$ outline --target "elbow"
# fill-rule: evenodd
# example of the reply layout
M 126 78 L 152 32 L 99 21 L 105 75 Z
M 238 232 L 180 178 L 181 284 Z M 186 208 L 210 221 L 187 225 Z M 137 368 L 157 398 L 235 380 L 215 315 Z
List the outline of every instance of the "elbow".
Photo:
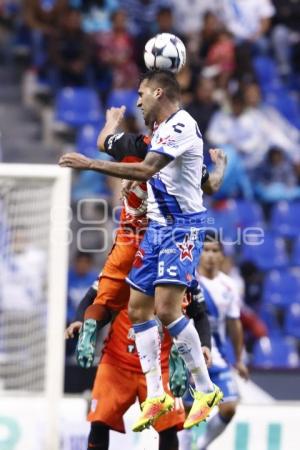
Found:
M 151 179 L 151 178 L 154 174 L 153 169 L 149 167 L 143 165 L 142 170 L 140 170 L 137 176 L 137 181 L 146 182 Z

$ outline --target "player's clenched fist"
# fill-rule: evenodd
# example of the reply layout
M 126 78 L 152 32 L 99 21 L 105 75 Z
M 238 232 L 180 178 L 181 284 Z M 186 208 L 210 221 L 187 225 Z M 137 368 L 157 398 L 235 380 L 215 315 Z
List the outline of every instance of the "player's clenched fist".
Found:
M 216 164 L 216 163 L 221 162 L 226 164 L 227 160 L 227 157 L 225 152 L 224 151 L 224 150 L 216 148 L 213 148 L 209 150 L 209 151 L 212 162 Z
M 68 167 L 76 169 L 87 169 L 89 168 L 91 164 L 91 160 L 88 158 L 80 154 L 73 152 L 71 153 L 67 153 L 61 157 L 59 161 L 59 165 L 62 167 Z

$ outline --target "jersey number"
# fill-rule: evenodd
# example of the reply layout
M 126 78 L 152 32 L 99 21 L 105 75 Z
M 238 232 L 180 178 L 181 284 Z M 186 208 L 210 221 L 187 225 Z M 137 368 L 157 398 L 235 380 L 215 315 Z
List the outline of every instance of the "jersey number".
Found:
M 173 126 L 174 131 L 178 133 L 182 133 L 182 129 L 180 129 L 185 127 L 186 126 L 182 123 L 178 123 L 174 125 Z

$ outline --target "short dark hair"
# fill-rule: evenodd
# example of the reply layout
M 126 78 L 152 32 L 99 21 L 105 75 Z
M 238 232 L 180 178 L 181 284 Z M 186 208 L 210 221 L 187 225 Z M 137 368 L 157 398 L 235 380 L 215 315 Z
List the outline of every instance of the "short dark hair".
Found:
M 176 101 L 180 99 L 180 86 L 177 80 L 175 75 L 171 72 L 167 70 L 155 70 L 147 72 L 141 76 L 140 83 L 144 81 L 148 81 L 150 83 L 155 83 L 158 87 L 162 87 L 167 98 L 171 101 Z
M 220 249 L 223 253 L 223 246 L 221 240 L 220 235 L 217 230 L 211 229 L 206 229 L 205 232 L 204 243 L 215 243 L 219 244 Z

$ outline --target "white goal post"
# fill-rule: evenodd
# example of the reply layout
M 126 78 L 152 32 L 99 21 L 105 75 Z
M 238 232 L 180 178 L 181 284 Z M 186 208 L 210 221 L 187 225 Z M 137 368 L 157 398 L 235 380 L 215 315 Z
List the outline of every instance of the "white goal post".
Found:
M 60 401 L 63 395 L 64 363 L 64 332 L 66 312 L 70 197 L 70 189 L 71 171 L 54 165 L 24 164 L 0 164 L 0 356 L 0 395 L 15 396 L 21 401 L 21 397 L 41 397 L 45 403 L 44 415 L 45 423 L 45 450 L 59 450 L 59 415 Z

